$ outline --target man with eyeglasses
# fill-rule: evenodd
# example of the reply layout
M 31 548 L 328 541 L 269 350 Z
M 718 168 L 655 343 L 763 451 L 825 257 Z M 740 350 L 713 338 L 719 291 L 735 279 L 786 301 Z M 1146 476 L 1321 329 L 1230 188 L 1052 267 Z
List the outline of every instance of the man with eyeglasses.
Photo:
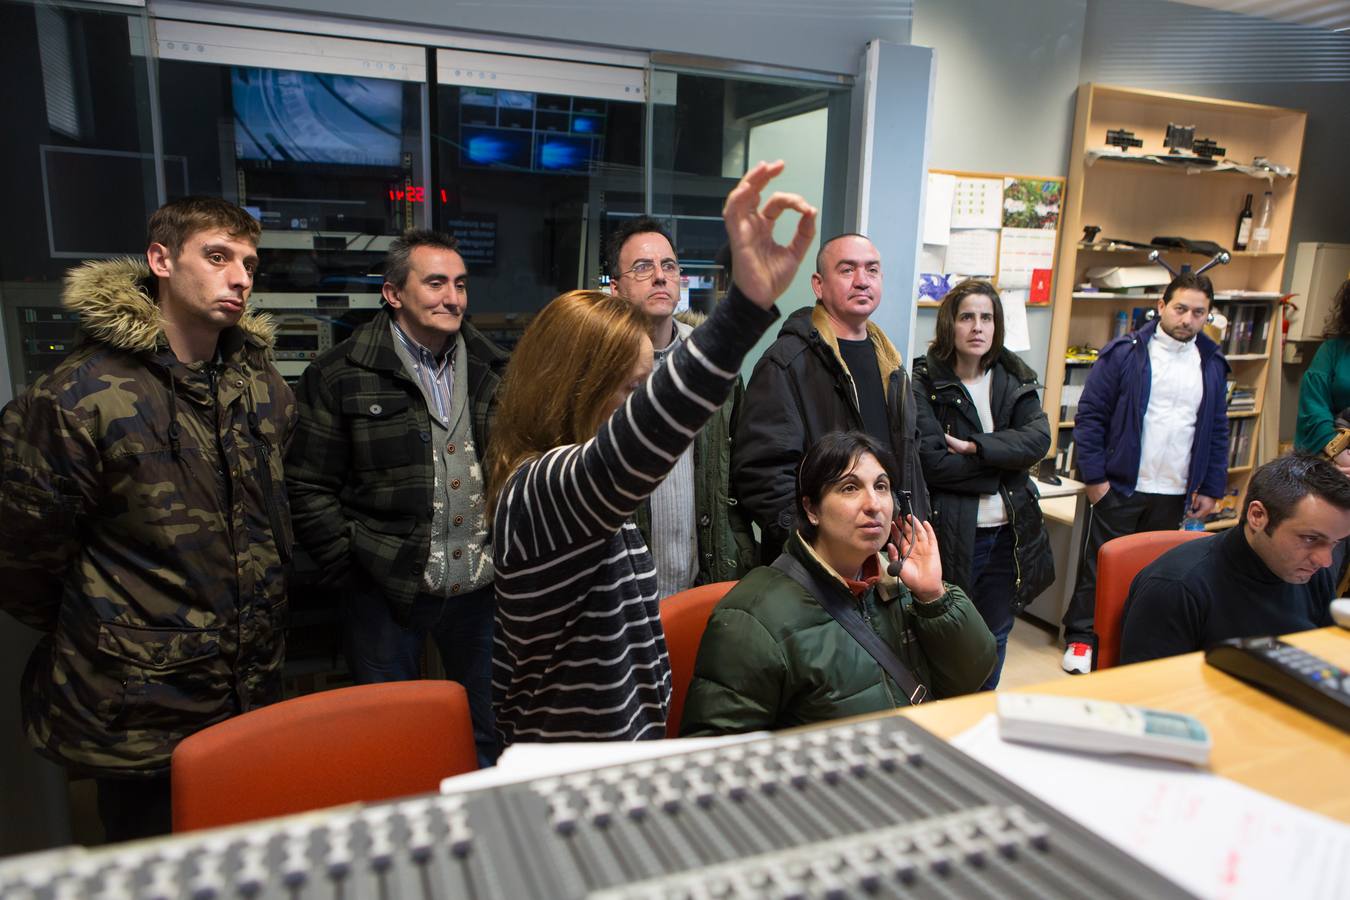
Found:
M 738 378 L 730 398 L 700 432 L 692 446 L 680 458 L 671 473 L 637 511 L 636 521 L 654 557 L 659 596 L 665 597 L 699 584 L 738 579 L 756 563 L 756 546 L 748 521 L 737 507 L 728 485 L 734 408 L 744 389 Z M 676 313 L 681 295 L 681 269 L 669 235 L 660 223 L 646 216 L 628 220 L 610 235 L 608 256 L 612 291 L 649 314 L 653 327 L 652 340 L 656 365 L 660 366 L 693 330 L 692 316 Z
M 739 415 L 733 448 L 733 480 L 743 505 L 760 528 L 764 563 L 777 558 L 794 523 L 796 471 L 807 449 L 829 431 L 863 430 L 892 451 L 900 469 L 895 487 L 901 494 L 896 515 L 912 512 L 921 520 L 929 517 L 928 495 L 918 457 L 916 408 L 900 352 L 870 318 L 882 299 L 882 266 L 879 251 L 865 235 L 851 233 L 837 236 L 821 244 L 811 281 L 817 304 L 792 313 L 753 371 Z

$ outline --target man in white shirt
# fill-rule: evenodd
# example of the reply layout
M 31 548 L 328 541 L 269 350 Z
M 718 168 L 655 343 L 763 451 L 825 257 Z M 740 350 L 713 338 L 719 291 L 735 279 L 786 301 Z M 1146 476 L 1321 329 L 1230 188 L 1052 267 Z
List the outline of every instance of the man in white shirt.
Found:
M 742 515 L 729 489 L 730 446 L 735 408 L 744 391 L 739 377 L 728 400 L 701 430 L 694 443 L 680 457 L 670 474 L 638 509 L 635 520 L 653 554 L 659 597 L 669 596 L 699 584 L 738 580 L 756 564 L 758 549 L 747 517 Z M 682 286 L 681 268 L 669 235 L 658 221 L 646 216 L 627 220 L 610 235 L 608 259 L 612 291 L 642 309 L 650 316 L 655 362 L 659 367 L 693 330 L 693 325 L 676 317 Z
M 1227 486 L 1228 432 L 1225 396 L 1228 365 L 1217 344 L 1202 333 L 1214 298 L 1211 280 L 1188 271 L 1176 277 L 1165 289 L 1156 317 L 1139 330 L 1114 340 L 1102 350 L 1091 371 L 1079 403 L 1074 432 L 1079 467 L 1092 507 L 1074 595 L 1064 616 L 1066 650 L 1062 666 L 1068 672 L 1081 675 L 1091 670 L 1097 550 L 1112 538 L 1143 531 L 1176 529 L 1186 516 L 1202 518 L 1210 513 Z

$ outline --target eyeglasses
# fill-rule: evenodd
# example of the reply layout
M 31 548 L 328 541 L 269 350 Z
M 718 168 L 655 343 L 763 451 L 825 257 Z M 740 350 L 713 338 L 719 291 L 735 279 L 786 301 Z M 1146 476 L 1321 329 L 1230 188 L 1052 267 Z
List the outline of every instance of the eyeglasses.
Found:
M 620 278 L 624 275 L 631 275 L 636 281 L 644 281 L 653 277 L 656 270 L 656 265 L 651 259 L 640 259 L 634 263 L 630 269 L 621 273 Z M 681 267 L 672 260 L 667 259 L 660 263 L 661 273 L 668 278 L 677 278 L 681 273 Z

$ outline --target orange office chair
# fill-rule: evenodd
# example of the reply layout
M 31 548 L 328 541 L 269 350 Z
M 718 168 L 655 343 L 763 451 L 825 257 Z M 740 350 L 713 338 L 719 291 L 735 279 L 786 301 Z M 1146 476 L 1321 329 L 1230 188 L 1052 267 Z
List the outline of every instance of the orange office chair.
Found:
M 435 790 L 442 778 L 478 768 L 466 690 L 459 684 L 438 679 L 353 686 L 299 697 L 249 712 L 207 728 L 181 741 L 171 758 L 172 811 L 174 832 L 212 827 L 361 801 L 375 801 Z
M 672 676 L 672 693 L 666 734 L 669 739 L 678 737 L 685 699 L 692 676 L 700 641 L 713 608 L 737 582 L 725 581 L 698 586 L 664 598 L 660 603 L 660 617 L 665 635 Z
M 1095 600 L 1094 630 L 1097 636 L 1095 662 L 1097 670 L 1119 665 L 1123 622 L 1123 612 L 1131 583 L 1138 572 L 1167 551 L 1190 540 L 1207 536 L 1204 532 L 1176 530 L 1135 533 L 1108 541 L 1099 548 Z

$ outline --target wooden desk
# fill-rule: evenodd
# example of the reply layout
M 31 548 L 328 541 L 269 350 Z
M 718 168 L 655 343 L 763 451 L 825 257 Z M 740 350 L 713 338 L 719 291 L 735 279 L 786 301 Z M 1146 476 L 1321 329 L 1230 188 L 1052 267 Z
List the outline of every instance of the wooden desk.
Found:
M 1021 692 L 1084 697 L 1116 701 L 1185 713 L 1202 720 L 1213 738 L 1211 771 L 1299 806 L 1350 824 L 1350 736 L 1205 664 L 1200 652 L 1161 660 L 1110 669 L 1024 688 Z M 901 713 L 943 739 L 949 739 L 971 727 L 995 708 L 994 694 L 984 693 L 904 709 Z M 1288 636 L 1284 640 L 1350 669 L 1350 631 L 1332 627 Z
M 1037 481 L 1036 486 L 1040 494 L 1040 505 L 1055 562 L 1056 576 L 1054 584 L 1026 607 L 1025 613 L 1053 627 L 1062 633 L 1061 620 L 1075 589 L 1079 558 L 1084 541 L 1084 532 L 1089 505 L 1086 500 L 1085 487 L 1082 483 L 1062 476 L 1060 486 Z

